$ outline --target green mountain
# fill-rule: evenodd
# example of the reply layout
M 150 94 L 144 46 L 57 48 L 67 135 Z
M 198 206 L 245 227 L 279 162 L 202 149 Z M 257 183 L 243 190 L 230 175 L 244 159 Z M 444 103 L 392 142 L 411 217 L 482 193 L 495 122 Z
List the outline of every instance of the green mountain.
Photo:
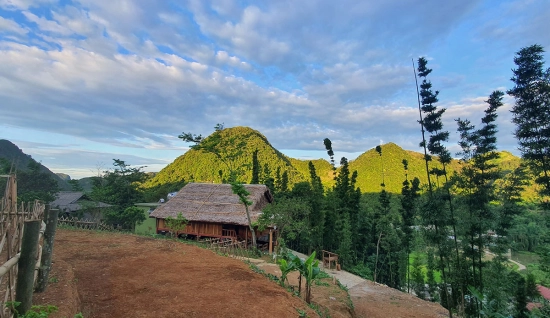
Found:
M 401 192 L 402 183 L 405 178 L 405 170 L 402 162 L 405 158 L 408 162 L 408 169 L 407 174 L 410 181 L 417 176 L 423 185 L 427 183 L 427 177 L 425 167 L 424 155 L 418 152 L 405 150 L 394 143 L 381 144 L 382 153 L 381 157 L 374 148 L 367 151 L 354 160 L 349 162 L 349 168 L 352 172 L 356 170 L 358 173 L 357 184 L 361 189 L 362 192 L 379 192 L 381 189 L 381 183 L 384 182 L 386 190 L 390 192 L 397 193 Z M 460 168 L 460 164 L 458 160 L 452 160 L 451 164 L 447 166 L 447 170 L 450 174 Z M 435 167 L 441 168 L 441 165 L 437 162 L 437 158 L 434 158 L 430 164 L 430 169 Z
M 381 189 L 380 183 L 384 182 L 386 190 L 393 193 L 400 193 L 405 174 L 402 162 L 405 158 L 408 162 L 408 169 L 407 174 L 410 181 L 417 176 L 423 185 L 427 183 L 423 153 L 405 150 L 392 142 L 381 146 L 382 156 L 378 154 L 374 148 L 367 151 L 354 160 L 349 162 L 349 170 L 358 172 L 357 184 L 363 193 L 378 193 Z M 308 160 L 301 160 L 288 157 L 281 153 L 270 144 L 266 137 L 257 131 L 246 127 L 225 128 L 221 133 L 221 138 L 234 137 L 245 142 L 243 153 L 237 161 L 236 166 L 245 167 L 245 172 L 241 180 L 248 183 L 251 178 L 252 157 L 253 151 L 258 150 L 258 158 L 261 166 L 267 165 L 270 171 L 273 178 L 279 168 L 281 175 L 286 170 L 289 176 L 289 187 L 298 182 L 309 181 L 309 175 Z M 190 149 L 154 176 L 144 184 L 145 189 L 172 184 L 176 184 L 182 180 L 197 182 L 210 182 L 219 183 L 222 179 L 219 174 L 220 169 L 227 175 L 228 170 L 221 161 L 212 154 Z M 312 160 L 317 172 L 325 186 L 330 186 L 334 184 L 332 167 L 328 161 L 323 159 Z M 503 173 L 507 173 L 519 166 L 521 159 L 504 150 L 496 161 Z M 457 160 L 453 160 L 446 168 L 450 175 L 460 169 L 461 163 Z M 533 187 L 527 187 L 525 194 L 525 199 L 532 199 L 537 196 Z M 441 168 L 437 158 L 433 158 L 429 168 Z M 439 179 L 440 184 L 445 180 Z
M 30 162 L 36 162 L 30 155 L 26 154 L 17 146 L 8 140 L 0 139 L 0 160 L 2 160 L 5 165 L 11 166 L 13 162 L 16 171 L 28 171 L 28 167 Z M 37 164 L 40 166 L 40 172 L 45 173 L 52 176 L 53 179 L 57 181 L 60 189 L 69 191 L 70 187 L 66 181 L 58 175 L 54 173 L 40 163 Z
M 243 153 L 234 164 L 239 167 L 246 167 L 240 179 L 245 182 L 249 182 L 252 177 L 252 159 L 254 151 L 258 150 L 258 160 L 261 166 L 261 173 L 264 174 L 264 167 L 267 166 L 272 177 L 276 178 L 276 171 L 279 170 L 281 176 L 286 170 L 289 180 L 289 186 L 302 181 L 309 181 L 308 161 L 299 160 L 287 157 L 272 146 L 264 135 L 248 127 L 227 128 L 220 132 L 222 138 L 231 138 L 236 137 L 240 141 L 244 141 L 245 145 L 242 149 Z M 222 171 L 222 175 L 227 176 L 229 169 L 213 154 L 191 149 L 166 167 L 144 184 L 145 189 L 169 183 L 175 183 L 182 180 L 197 182 L 210 182 L 219 183 L 223 180 L 218 171 Z M 332 167 L 326 160 L 312 160 L 324 182 L 330 182 L 331 178 L 329 173 Z

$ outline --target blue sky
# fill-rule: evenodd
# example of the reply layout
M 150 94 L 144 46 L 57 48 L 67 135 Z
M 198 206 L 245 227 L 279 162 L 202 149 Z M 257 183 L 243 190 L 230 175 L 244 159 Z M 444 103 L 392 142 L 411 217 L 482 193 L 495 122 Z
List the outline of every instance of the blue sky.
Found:
M 382 142 L 394 142 L 407 149 L 417 150 L 420 137 L 414 81 L 411 60 L 423 56 L 428 57 L 433 88 L 440 91 L 440 107 L 447 108 L 444 118 L 445 128 L 451 132 L 450 149 L 457 152 L 456 117 L 467 118 L 476 123 L 480 122 L 487 97 L 493 90 L 510 88 L 514 54 L 522 47 L 537 43 L 550 50 L 550 0 L 496 1 L 389 0 L 385 1 L 206 1 L 0 0 L 0 138 L 10 140 L 54 171 L 68 173 L 74 178 L 94 175 L 100 170 L 109 168 L 114 157 L 135 165 L 146 165 L 148 171 L 158 171 L 188 149 L 177 137 L 182 131 L 209 135 L 218 122 L 227 126 L 249 126 L 262 132 L 274 146 L 290 156 L 307 159 L 325 157 L 322 139 L 331 138 L 337 156 L 352 158 Z M 513 100 L 506 96 L 506 104 L 499 113 L 499 148 L 517 153 L 509 111 Z

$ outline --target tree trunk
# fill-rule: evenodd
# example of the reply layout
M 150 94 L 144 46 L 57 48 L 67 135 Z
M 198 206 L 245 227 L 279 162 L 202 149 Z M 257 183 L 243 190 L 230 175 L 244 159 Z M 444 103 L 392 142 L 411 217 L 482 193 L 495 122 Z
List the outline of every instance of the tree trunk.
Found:
M 299 295 L 301 295 L 301 286 L 302 280 L 302 276 L 300 273 L 299 280 Z
M 377 267 L 379 252 L 379 246 L 382 234 L 382 232 L 381 232 L 378 239 L 377 246 L 376 255 L 375 266 L 374 277 L 374 282 L 377 282 Z
M 248 205 L 245 204 L 245 209 L 248 221 L 248 222 L 252 237 L 252 243 L 254 248 L 256 248 L 256 236 L 254 228 L 253 228 L 251 220 L 250 215 L 248 208 Z

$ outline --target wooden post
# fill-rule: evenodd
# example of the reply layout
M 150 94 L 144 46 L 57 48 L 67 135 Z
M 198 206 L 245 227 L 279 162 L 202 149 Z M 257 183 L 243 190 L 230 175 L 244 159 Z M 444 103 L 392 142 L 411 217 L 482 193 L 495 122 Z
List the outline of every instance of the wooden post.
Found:
M 274 246 L 274 231 L 276 230 L 270 229 L 269 240 L 269 254 L 273 254 Z
M 21 315 L 25 314 L 32 306 L 32 302 L 34 279 L 34 273 L 38 248 L 38 243 L 40 227 L 42 222 L 41 220 L 34 220 L 30 221 L 26 221 L 24 225 L 24 231 L 22 239 L 21 256 L 18 265 L 18 270 L 16 288 L 16 301 L 21 303 L 17 308 L 18 313 Z
M 59 210 L 55 209 L 51 209 L 47 204 L 45 214 L 46 220 L 46 228 L 44 234 L 44 244 L 42 250 L 42 255 L 36 291 L 38 292 L 42 292 L 46 290 L 48 284 L 49 274 L 51 268 L 53 249 L 58 217 Z

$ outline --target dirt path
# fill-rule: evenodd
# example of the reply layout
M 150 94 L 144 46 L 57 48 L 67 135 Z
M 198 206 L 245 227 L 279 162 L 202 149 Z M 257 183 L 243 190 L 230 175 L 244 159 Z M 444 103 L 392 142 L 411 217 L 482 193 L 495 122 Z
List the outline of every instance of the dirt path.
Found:
M 130 235 L 59 229 L 56 235 L 51 282 L 46 292 L 34 295 L 34 304 L 49 304 L 58 306 L 60 311 L 51 317 L 73 317 L 74 313 L 82 312 L 86 318 L 101 317 L 298 317 L 298 310 L 304 310 L 310 318 L 316 315 L 304 302 L 260 274 L 252 272 L 246 264 L 239 260 L 219 256 L 208 250 L 167 240 L 156 240 Z

